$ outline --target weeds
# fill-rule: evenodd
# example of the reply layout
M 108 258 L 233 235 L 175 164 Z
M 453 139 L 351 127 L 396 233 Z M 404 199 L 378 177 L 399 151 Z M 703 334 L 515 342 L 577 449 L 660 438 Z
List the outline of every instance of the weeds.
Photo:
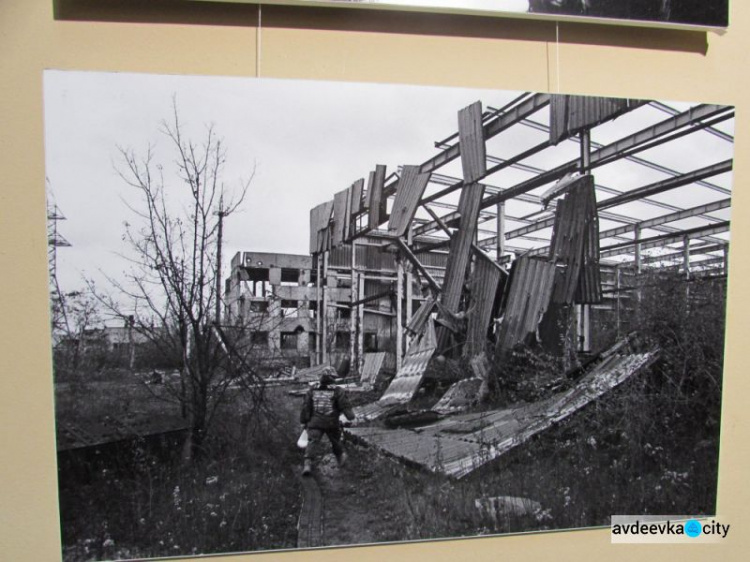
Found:
M 722 281 L 695 281 L 688 287 L 682 280 L 663 275 L 651 283 L 645 279 L 630 319 L 648 345 L 660 348 L 660 361 L 577 413 L 458 481 L 409 467 L 369 449 L 348 446 L 351 459 L 341 473 L 335 467 L 326 483 L 326 522 L 338 525 L 331 544 L 431 539 L 608 525 L 612 514 L 711 514 L 715 512 L 724 320 Z M 217 416 L 213 438 L 206 440 L 203 459 L 186 466 L 181 462 L 178 447 L 167 462 L 143 441 L 133 441 L 127 454 L 117 454 L 115 464 L 99 463 L 88 481 L 66 487 L 61 473 L 61 500 L 65 561 L 199 554 L 293 547 L 296 543 L 296 519 L 299 512 L 297 476 L 301 454 L 293 448 L 297 437 L 296 402 L 277 396 L 270 399 L 277 406 L 272 417 L 244 416 L 248 407 L 239 400 L 229 402 Z M 520 347 L 493 365 L 498 384 L 493 406 L 541 400 L 569 384 L 564 361 L 540 350 Z M 531 499 L 540 505 L 524 512 L 495 514 L 477 508 L 477 502 L 503 496 Z M 119 395 L 120 404 L 145 411 L 149 407 L 134 393 Z M 482 434 L 480 454 L 489 454 L 493 444 Z M 437 469 L 445 462 L 442 443 L 437 450 Z M 97 383 L 90 386 L 92 392 L 111 393 Z M 427 403 L 435 397 L 424 395 L 418 399 Z M 459 368 L 456 361 L 443 369 Z
M 144 440 L 134 440 L 108 459 L 103 459 L 91 473 L 87 483 L 80 481 L 65 482 L 66 477 L 74 479 L 76 475 L 61 473 L 60 502 L 65 561 L 153 557 L 244 551 L 293 547 L 296 543 L 296 521 L 299 510 L 298 490 L 294 472 L 298 463 L 291 427 L 277 420 L 274 429 L 249 432 L 243 426 L 243 418 L 235 408 L 227 408 L 217 420 L 217 435 L 205 442 L 207 453 L 202 459 L 188 463 L 182 462 L 180 446 L 174 447 L 169 454 L 151 449 Z

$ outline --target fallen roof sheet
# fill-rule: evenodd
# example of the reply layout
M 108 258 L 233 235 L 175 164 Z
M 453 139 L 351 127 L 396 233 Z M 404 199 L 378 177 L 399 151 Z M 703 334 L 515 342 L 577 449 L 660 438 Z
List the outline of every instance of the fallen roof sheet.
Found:
M 557 202 L 555 221 L 550 248 L 550 259 L 564 268 L 565 276 L 555 283 L 552 299 L 556 304 L 585 303 L 593 304 L 601 302 L 601 285 L 599 261 L 599 233 L 594 182 L 593 176 L 587 175 L 579 177 L 570 188 L 564 198 Z
M 379 400 L 380 404 L 398 404 L 410 401 L 418 389 L 422 381 L 426 368 L 436 349 L 436 340 L 434 322 L 429 318 L 425 333 L 413 341 L 399 370 L 389 386 Z
M 386 354 L 385 352 L 364 353 L 364 362 L 360 382 L 364 384 L 374 385 L 375 383 L 384 363 Z
M 458 381 L 451 386 L 436 404 L 432 407 L 432 411 L 442 414 L 446 414 L 458 412 L 467 409 L 476 404 L 483 381 L 479 378 L 474 377 Z
M 399 404 L 384 404 L 378 401 L 354 407 L 353 411 L 355 415 L 355 422 L 357 423 L 376 420 L 388 413 L 390 411 L 400 406 Z
M 542 401 L 503 410 L 460 415 L 436 423 L 427 427 L 391 430 L 372 427 L 357 427 L 346 429 L 349 434 L 395 457 L 421 466 L 433 472 L 440 472 L 452 477 L 461 478 L 526 441 L 534 435 L 561 421 L 629 378 L 655 360 L 657 351 L 644 353 L 603 354 L 604 359 L 590 371 L 573 387 Z
M 330 365 L 324 364 L 319 365 L 310 367 L 297 370 L 294 375 L 295 379 L 300 382 L 317 382 L 323 372 Z
M 514 262 L 511 276 L 510 285 L 497 343 L 498 348 L 505 351 L 524 341 L 527 336 L 535 332 L 549 305 L 553 290 L 556 268 L 554 264 L 544 260 L 522 256 Z
M 468 318 L 467 335 L 463 353 L 468 357 L 473 357 L 481 353 L 486 347 L 488 331 L 492 319 L 492 315 L 501 273 L 498 268 L 487 260 L 479 259 L 476 263 L 472 277 L 471 296 L 472 302 L 471 307 L 472 311 Z
M 420 334 L 422 333 L 431 314 L 437 303 L 436 299 L 433 297 L 428 297 L 419 307 L 410 320 L 406 328 L 406 330 L 413 334 Z
M 462 293 L 467 275 L 467 271 L 471 256 L 471 247 L 473 243 L 476 231 L 481 201 L 484 193 L 484 185 L 475 182 L 461 191 L 459 203 L 460 219 L 459 229 L 451 236 L 448 259 L 444 275 L 440 297 L 441 308 L 438 317 L 442 322 L 450 321 L 450 316 L 458 313 Z M 439 348 L 443 351 L 448 345 L 450 333 L 447 328 L 441 327 L 437 333 Z

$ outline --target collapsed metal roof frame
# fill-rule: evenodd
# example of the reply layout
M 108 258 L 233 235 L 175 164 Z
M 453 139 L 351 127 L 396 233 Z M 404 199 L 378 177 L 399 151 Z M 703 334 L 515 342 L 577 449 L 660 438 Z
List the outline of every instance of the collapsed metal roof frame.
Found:
M 364 264 L 355 264 L 355 245 L 379 245 L 398 254 L 449 310 L 455 313 L 464 278 L 462 273 L 473 255 L 498 267 L 521 255 L 540 256 L 548 254 L 558 201 L 539 192 L 575 173 L 594 174 L 606 165 L 624 162 L 649 171 L 639 176 L 657 175 L 658 180 L 618 189 L 594 182 L 597 218 L 613 224 L 598 231 L 600 266 L 604 269 L 630 268 L 637 273 L 652 265 L 659 267 L 672 266 L 676 259 L 689 278 L 697 269 L 725 275 L 727 269 L 729 220 L 726 216 L 731 205 L 731 189 L 708 180 L 732 171 L 732 156 L 682 172 L 644 155 L 649 150 L 680 146 L 680 139 L 705 134 L 731 145 L 734 137 L 716 126 L 734 118 L 733 107 L 708 104 L 685 104 L 684 111 L 652 101 L 525 93 L 498 109 L 475 103 L 458 111 L 458 132 L 434 144 L 440 151 L 420 165 L 403 166 L 387 175 L 386 166 L 378 165 L 366 181 L 361 179 L 311 211 L 311 253 L 316 256 L 317 278 L 326 277 L 328 249 L 351 244 L 351 305 L 362 318 Z M 541 141 L 502 157 L 487 153 L 489 140 L 523 132 L 547 135 Z M 623 116 L 643 112 L 650 107 L 651 116 L 628 124 L 633 130 L 602 143 L 592 141 L 592 133 Z M 404 267 L 399 259 L 394 280 L 397 286 L 396 318 L 411 318 L 411 281 L 404 283 Z M 694 187 L 711 196 L 684 206 L 658 199 L 660 195 L 681 187 Z M 547 151 L 578 144 L 576 155 L 543 169 L 534 160 L 556 161 Z M 506 170 L 531 176 L 504 187 L 483 183 L 494 175 Z M 421 263 L 426 253 L 444 253 L 450 264 L 445 270 Z M 443 168 L 460 158 L 463 178 L 444 173 Z M 516 203 L 530 205 L 533 212 L 510 214 L 505 208 Z M 403 353 L 402 337 L 397 338 L 397 368 Z M 351 357 L 361 357 L 352 338 Z M 648 213 L 633 211 L 633 204 L 644 205 Z M 437 270 L 448 275 L 439 282 L 434 276 Z M 319 327 L 325 340 L 326 321 Z M 323 287 L 323 311 L 328 308 Z M 546 113 L 549 125 L 538 119 Z M 358 320 L 352 315 L 352 334 Z M 494 222 L 492 229 L 482 227 Z
M 629 253 L 635 266 L 639 250 L 668 245 L 686 238 L 712 244 L 706 253 L 727 249 L 728 241 L 713 235 L 729 231 L 729 222 L 717 219 L 708 213 L 731 206 L 729 197 L 703 205 L 684 208 L 650 199 L 654 195 L 679 187 L 693 184 L 728 196 L 732 190 L 707 182 L 709 178 L 732 170 L 732 159 L 687 172 L 679 172 L 635 154 L 689 134 L 704 130 L 731 143 L 734 138 L 713 126 L 734 117 L 732 107 L 706 104 L 695 105 L 686 111 L 679 112 L 660 102 L 649 102 L 651 106 L 669 114 L 666 119 L 605 146 L 591 142 L 590 169 L 594 169 L 622 158 L 662 172 L 671 177 L 626 192 L 622 192 L 597 183 L 595 191 L 613 196 L 598 203 L 600 217 L 622 225 L 600 232 L 600 239 L 619 238 L 621 243 L 601 246 L 602 258 Z M 497 205 L 515 198 L 530 203 L 540 203 L 539 197 L 528 193 L 580 169 L 580 160 L 576 159 L 548 170 L 524 164 L 525 160 L 550 147 L 552 142 L 546 140 L 508 159 L 487 155 L 488 168 L 477 180 L 486 178 L 506 168 L 514 168 L 536 174 L 531 178 L 505 189 L 483 183 L 486 193 L 480 205 L 479 224 L 497 219 Z M 454 204 L 443 202 L 442 198 L 464 187 L 464 180 L 434 173 L 439 169 L 461 155 L 461 144 L 456 134 L 434 144 L 443 150 L 419 166 L 419 173 L 431 173 L 430 183 L 447 186 L 436 193 L 419 198 L 418 206 L 428 210 L 433 207 L 452 211 L 440 217 L 441 222 L 448 225 L 460 216 Z M 482 115 L 485 141 L 514 127 L 522 126 L 548 132 L 550 127 L 530 118 L 549 104 L 552 94 L 524 94 L 501 109 L 488 108 Z M 528 249 L 508 245 L 507 241 L 525 236 L 551 226 L 554 220 L 553 216 L 534 221 L 505 215 L 504 222 L 520 222 L 526 225 L 504 232 L 503 251 L 522 253 Z M 632 201 L 666 209 L 669 213 L 642 220 L 624 213 L 615 213 L 605 210 Z M 438 220 L 414 222 L 410 233 L 414 240 L 426 235 L 445 234 Z M 699 229 L 680 229 L 667 224 L 691 217 L 698 217 L 714 224 Z M 639 241 L 623 238 L 622 234 L 639 232 L 648 229 L 656 230 L 670 236 Z M 479 228 L 479 234 L 491 234 L 478 240 L 478 246 L 487 249 L 498 246 L 498 234 Z M 383 235 L 368 225 L 360 226 L 347 240 L 352 240 L 368 235 Z M 383 189 L 383 198 L 393 197 L 397 192 L 401 178 L 397 175 Z M 448 244 L 448 239 L 434 241 L 432 250 Z M 534 255 L 545 251 L 544 244 L 530 250 Z M 566 142 L 582 142 L 578 136 L 570 136 Z M 413 249 L 418 254 L 421 247 L 418 243 Z M 690 247 L 691 255 L 695 255 L 696 247 Z M 638 105 L 629 111 L 636 111 L 642 106 Z M 553 201 L 549 210 L 555 211 Z

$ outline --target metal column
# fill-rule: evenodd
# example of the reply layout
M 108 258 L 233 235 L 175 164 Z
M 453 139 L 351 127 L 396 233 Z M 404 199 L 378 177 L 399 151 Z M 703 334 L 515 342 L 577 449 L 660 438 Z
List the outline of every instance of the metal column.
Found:
M 324 310 L 322 307 L 322 291 L 321 262 L 322 256 L 319 252 L 316 256 L 316 289 L 315 293 L 316 301 L 316 327 L 315 350 L 316 365 L 322 364 L 322 348 L 321 344 L 322 336 L 322 327 Z
M 350 376 L 354 370 L 354 374 L 358 375 L 358 362 L 356 353 L 357 349 L 357 342 L 359 338 L 357 330 L 357 321 L 356 306 L 353 304 L 357 301 L 358 293 L 356 286 L 357 278 L 356 269 L 356 242 L 353 238 L 351 242 L 351 250 L 350 293 L 350 335 L 349 337 L 350 341 Z
M 399 257 L 397 261 L 397 275 L 396 298 L 396 315 L 395 319 L 396 325 L 396 370 L 399 371 L 401 367 L 403 354 L 403 313 L 402 309 L 403 293 L 404 293 L 403 288 L 404 266 L 401 258 Z
M 591 351 L 591 304 L 581 304 L 575 306 L 578 323 L 578 329 L 579 351 L 586 353 Z M 581 173 L 589 173 L 591 165 L 591 141 L 589 129 L 584 129 L 580 135 L 580 144 L 581 154 L 580 167 Z
M 322 363 L 326 363 L 328 360 L 328 292 L 327 288 L 328 278 L 328 266 L 329 252 L 325 251 L 323 254 L 323 278 L 321 288 L 322 286 L 322 307 L 323 311 L 322 318 L 322 323 L 321 336 L 322 340 L 321 344 L 322 350 Z
M 505 253 L 505 202 L 499 202 L 496 207 L 496 259 L 499 260 Z

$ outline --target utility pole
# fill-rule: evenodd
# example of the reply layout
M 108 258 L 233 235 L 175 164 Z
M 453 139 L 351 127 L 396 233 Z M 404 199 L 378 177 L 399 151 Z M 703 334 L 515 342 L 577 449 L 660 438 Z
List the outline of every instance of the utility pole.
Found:
M 222 280 L 221 276 L 222 266 L 222 250 L 223 228 L 223 222 L 226 215 L 224 211 L 223 200 L 223 194 L 220 200 L 218 214 L 217 252 L 216 275 L 216 295 L 215 322 L 218 327 L 221 322 L 221 298 Z
M 47 225 L 48 247 L 48 262 L 51 298 L 54 304 L 52 318 L 53 331 L 61 328 L 69 333 L 71 328 L 67 314 L 67 309 L 63 294 L 60 288 L 57 272 L 57 249 L 61 247 L 70 247 L 71 245 L 58 231 L 58 221 L 66 220 L 56 203 L 52 202 L 51 187 L 47 178 Z

